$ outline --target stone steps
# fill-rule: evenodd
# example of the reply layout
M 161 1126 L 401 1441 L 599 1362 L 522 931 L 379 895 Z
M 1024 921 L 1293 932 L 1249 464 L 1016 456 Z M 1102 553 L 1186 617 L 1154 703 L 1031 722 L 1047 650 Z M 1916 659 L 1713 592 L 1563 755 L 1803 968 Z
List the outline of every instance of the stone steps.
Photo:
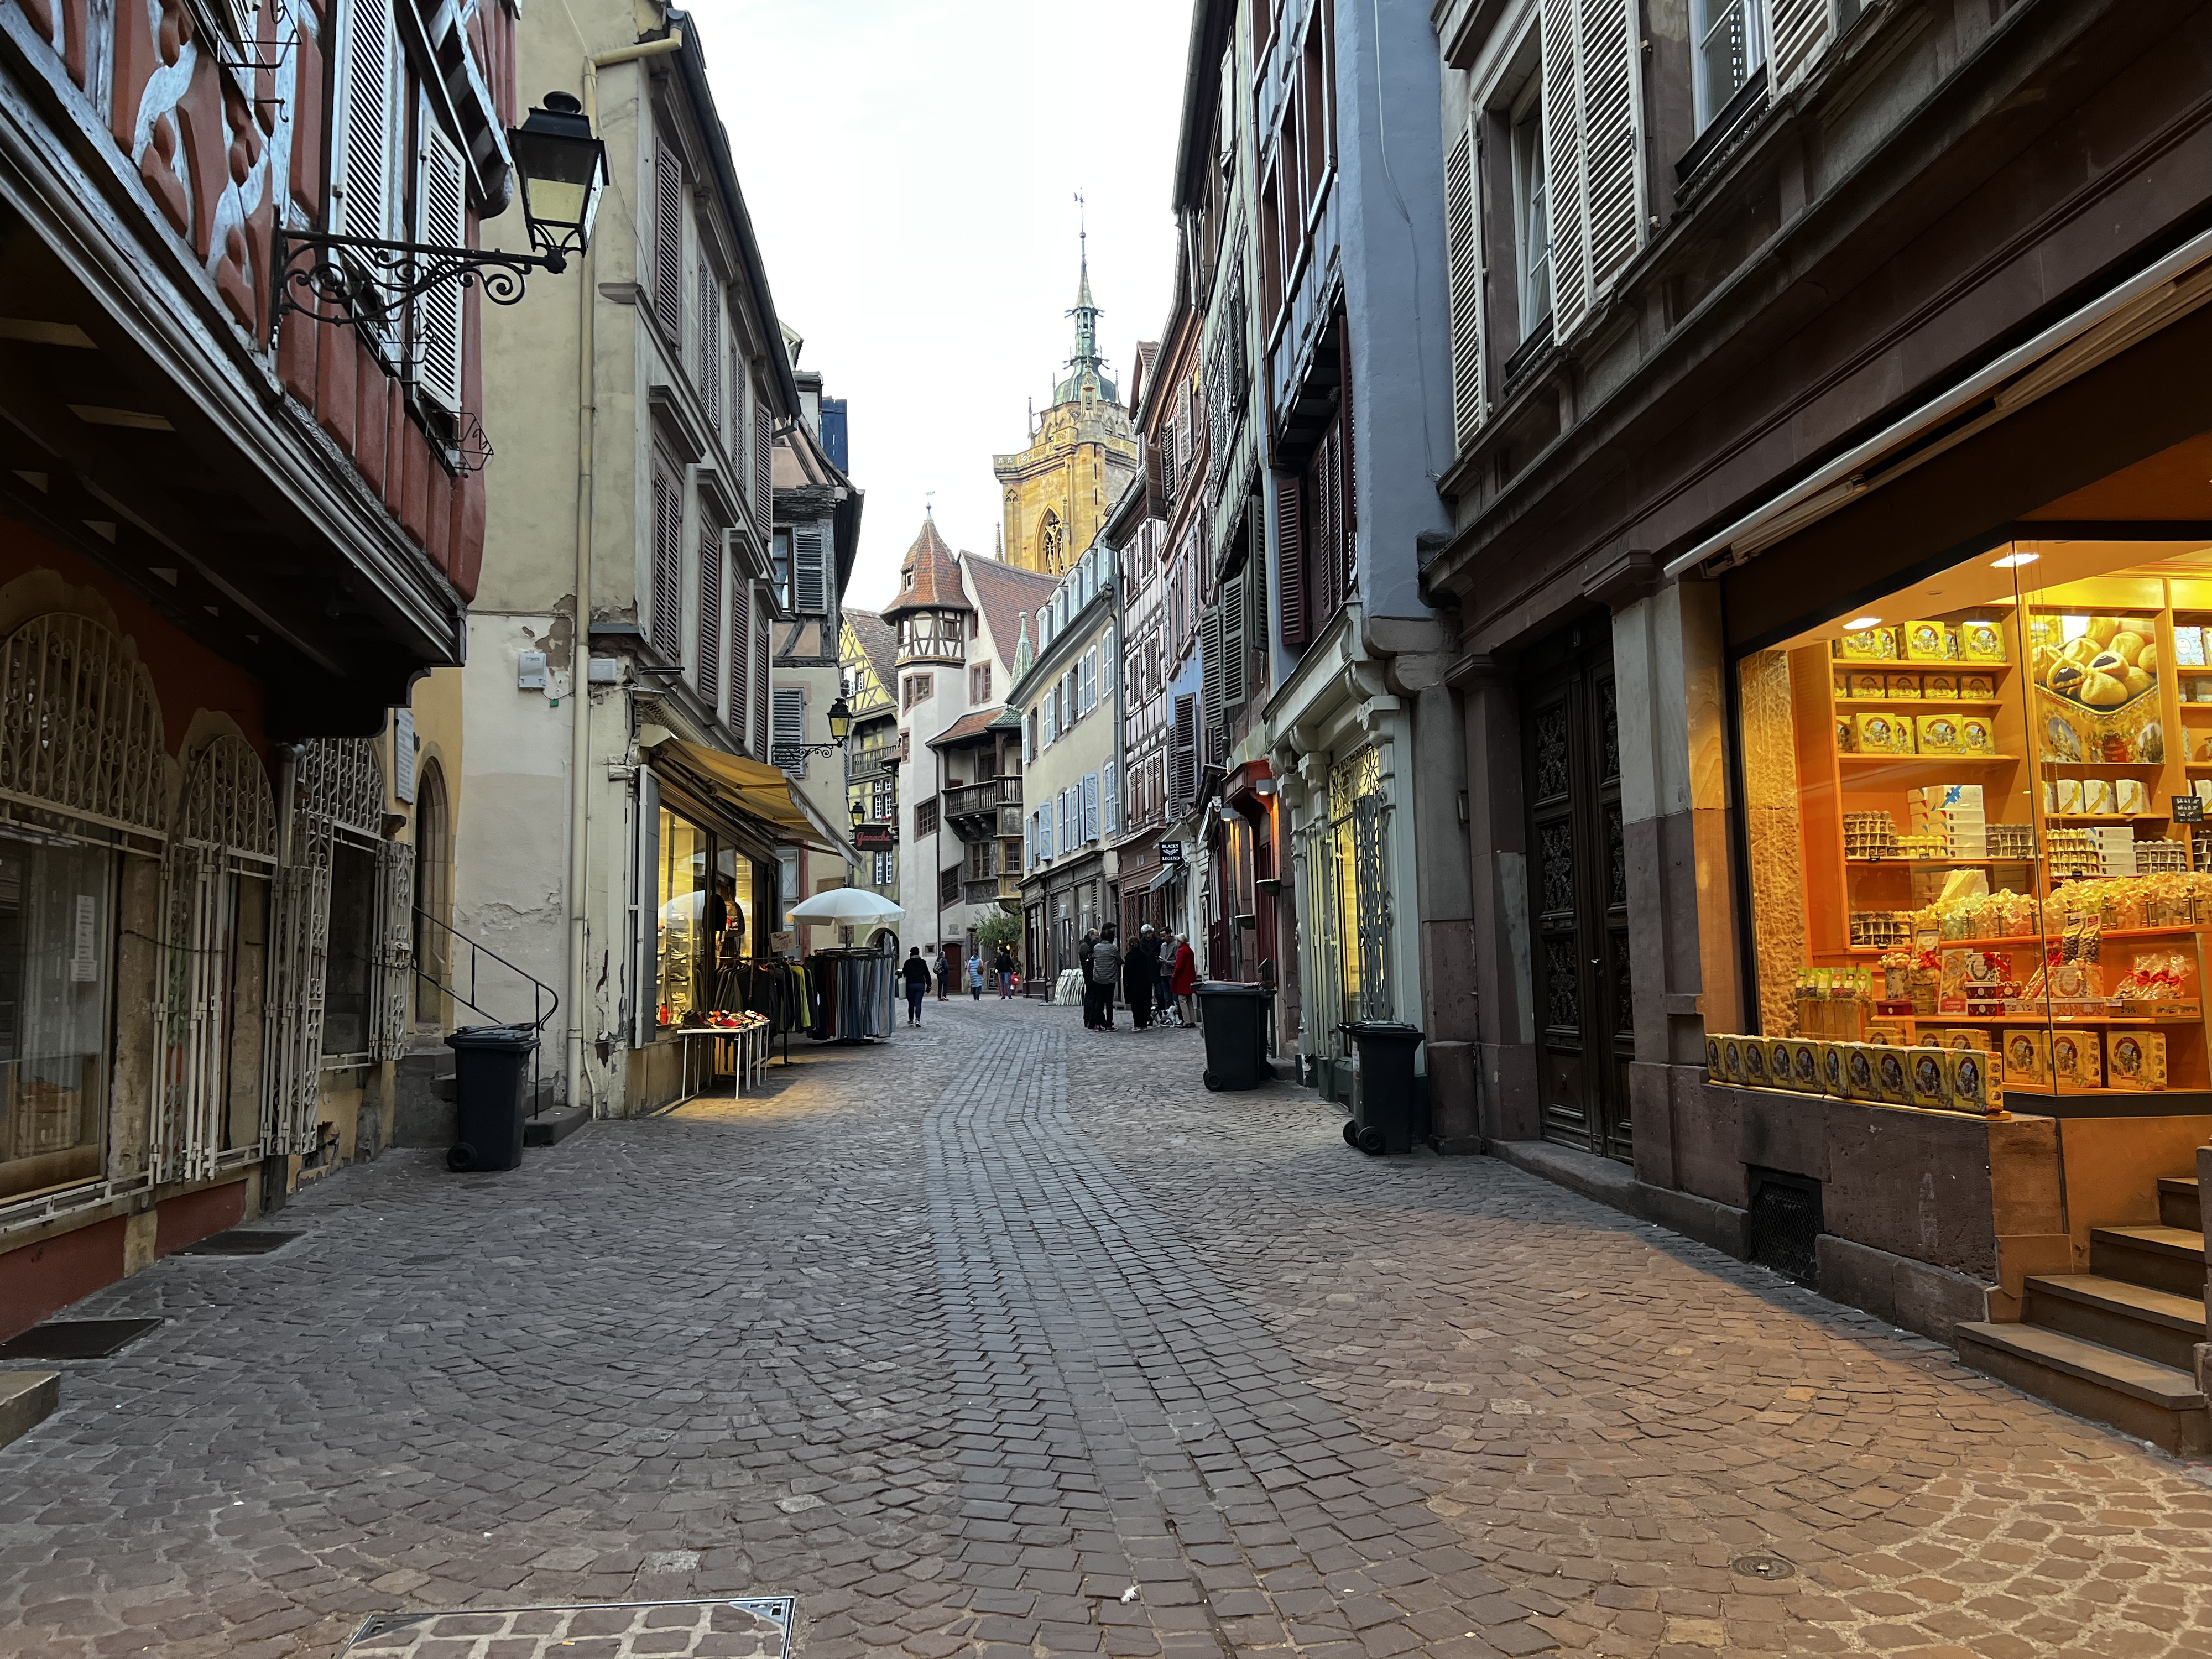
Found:
M 2023 1313 L 2026 1322 L 2100 1344 L 2189 1375 L 2194 1370 L 2194 1346 L 2207 1340 L 2204 1301 L 2094 1273 L 2027 1278 Z
M 2212 1413 L 2191 1374 L 2082 1338 L 2035 1324 L 1974 1322 L 1958 1326 L 1961 1358 L 1991 1376 L 2091 1420 L 2106 1423 L 2180 1455 L 2212 1451 Z
M 2090 1231 L 2092 1273 L 2199 1299 L 2205 1294 L 2207 1273 L 2204 1233 L 2165 1225 L 2097 1227 Z
M 2201 1233 L 2204 1231 L 2201 1207 L 2198 1180 L 2193 1177 L 2164 1177 L 2158 1183 L 2161 1223 L 2185 1231 Z

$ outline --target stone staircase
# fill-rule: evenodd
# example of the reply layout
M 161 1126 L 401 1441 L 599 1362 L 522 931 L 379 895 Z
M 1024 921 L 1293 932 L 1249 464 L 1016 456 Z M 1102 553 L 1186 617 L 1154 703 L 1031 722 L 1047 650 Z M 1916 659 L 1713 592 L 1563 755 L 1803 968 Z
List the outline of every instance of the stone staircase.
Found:
M 2083 1417 L 2106 1424 L 2180 1455 L 2212 1451 L 2212 1414 L 2197 1375 L 2194 1349 L 2207 1341 L 2206 1244 L 2198 1182 L 2192 1178 L 2161 1178 L 2158 1183 L 2159 1224 L 2095 1228 L 2090 1234 L 2090 1273 L 2027 1278 L 2021 1323 L 1970 1322 L 1957 1327 L 1962 1359 L 1987 1373 Z

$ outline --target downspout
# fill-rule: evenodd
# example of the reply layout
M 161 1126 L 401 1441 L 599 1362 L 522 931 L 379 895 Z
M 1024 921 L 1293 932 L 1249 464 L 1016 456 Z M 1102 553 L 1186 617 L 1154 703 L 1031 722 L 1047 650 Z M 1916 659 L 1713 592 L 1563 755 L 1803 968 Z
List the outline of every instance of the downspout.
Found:
M 570 692 L 572 719 L 570 856 L 568 878 L 569 948 L 567 1097 L 571 1106 L 585 1099 L 586 1092 L 585 1012 L 590 986 L 586 959 L 589 823 L 590 708 L 589 667 L 594 495 L 595 358 L 595 258 L 588 245 L 579 258 L 580 330 L 578 462 L 574 581 L 575 638 L 573 643 Z M 598 129 L 597 87 L 599 69 L 680 51 L 684 42 L 680 30 L 667 36 L 585 58 L 582 80 L 582 112 L 595 133 Z

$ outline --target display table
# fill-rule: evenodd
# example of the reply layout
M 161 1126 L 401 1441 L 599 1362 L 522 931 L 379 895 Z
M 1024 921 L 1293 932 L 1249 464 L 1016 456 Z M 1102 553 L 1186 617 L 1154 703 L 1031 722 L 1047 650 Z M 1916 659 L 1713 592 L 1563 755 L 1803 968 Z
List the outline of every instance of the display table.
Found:
M 713 1026 L 684 1027 L 677 1033 L 683 1041 L 681 1097 L 690 1098 L 702 1093 L 720 1076 L 729 1075 L 733 1079 L 732 1099 L 742 1097 L 749 1083 L 757 1085 L 767 1062 L 769 1045 L 765 1021 L 734 1028 Z

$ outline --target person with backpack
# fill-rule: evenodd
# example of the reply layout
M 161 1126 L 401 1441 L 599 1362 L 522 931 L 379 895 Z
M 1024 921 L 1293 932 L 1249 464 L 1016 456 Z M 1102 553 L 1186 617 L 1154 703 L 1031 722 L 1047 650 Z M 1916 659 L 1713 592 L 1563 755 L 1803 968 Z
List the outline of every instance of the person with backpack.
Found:
M 1102 929 L 1096 943 L 1090 949 L 1086 978 L 1086 1024 L 1092 1030 L 1112 1030 L 1115 992 L 1120 977 L 1122 953 L 1118 943 L 1118 926 L 1109 922 Z
M 908 1008 L 908 1027 L 918 1027 L 921 1023 L 921 1006 L 929 984 L 930 971 L 927 964 L 923 961 L 920 946 L 913 946 L 906 962 L 902 965 L 901 973 Z
M 969 957 L 966 965 L 967 984 L 971 994 L 971 1000 L 980 1001 L 983 986 L 983 975 L 981 955 Z
M 994 967 L 997 977 L 1000 999 L 1006 1000 L 1012 996 L 1017 965 L 1015 959 L 1009 947 L 1002 944 L 994 959 Z
M 952 982 L 952 970 L 949 954 L 940 947 L 936 963 L 935 975 L 937 1000 L 942 1001 L 948 999 Z

